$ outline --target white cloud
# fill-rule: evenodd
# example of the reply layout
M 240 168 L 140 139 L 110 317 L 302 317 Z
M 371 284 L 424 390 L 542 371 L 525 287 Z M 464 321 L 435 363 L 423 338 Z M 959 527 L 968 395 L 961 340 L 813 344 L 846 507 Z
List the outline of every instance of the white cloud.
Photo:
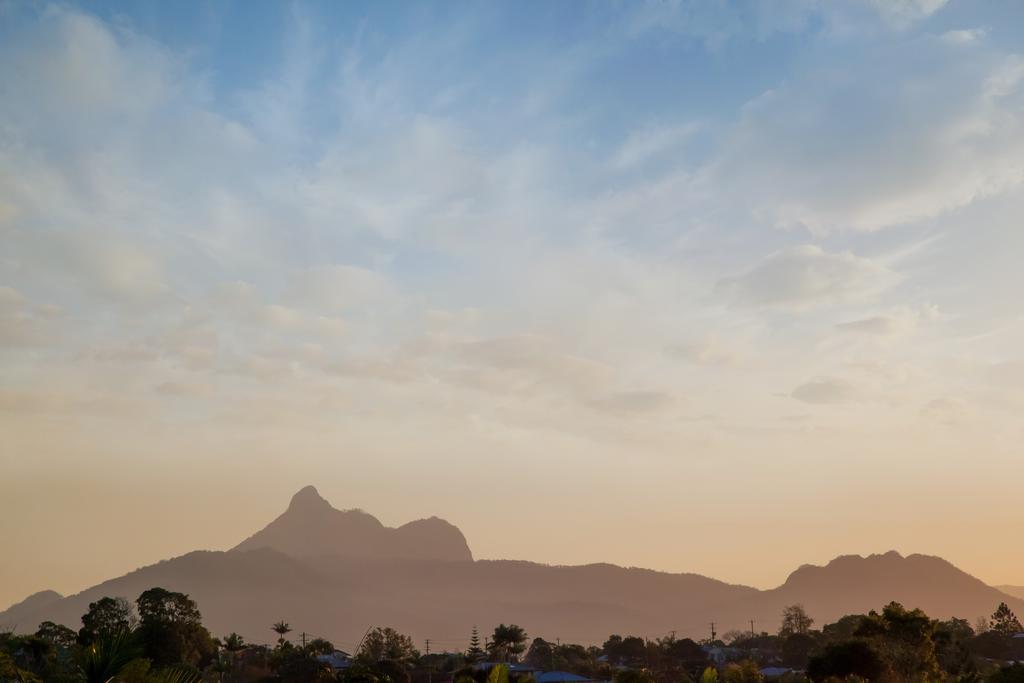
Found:
M 966 45 L 983 39 L 987 34 L 987 30 L 982 28 L 973 28 L 971 29 L 960 29 L 947 31 L 941 35 L 942 40 L 954 45 Z
M 895 335 L 909 333 L 923 321 L 936 321 L 940 316 L 937 305 L 926 305 L 919 309 L 903 308 L 886 314 L 867 317 L 837 324 L 838 331 L 869 335 Z
M 611 162 L 612 167 L 618 170 L 626 170 L 655 159 L 662 159 L 678 154 L 679 149 L 699 131 L 700 127 L 697 123 L 684 123 L 684 124 L 664 126 L 648 126 L 631 132 L 615 152 Z
M 932 15 L 941 9 L 947 4 L 948 0 L 870 0 L 871 4 L 889 25 L 898 28 L 905 28 Z
M 760 219 L 788 228 L 796 227 L 820 234 L 846 230 L 876 230 L 921 222 L 1020 186 L 1024 173 L 1018 161 L 1024 154 L 1024 111 L 1020 105 L 1024 75 L 1019 57 L 996 57 L 982 48 L 955 47 L 925 36 L 853 63 L 836 57 L 749 102 L 715 173 Z M 926 54 L 928 69 L 918 66 Z M 894 62 L 906 67 L 894 70 Z
M 830 253 L 815 245 L 804 245 L 774 252 L 748 272 L 740 276 L 721 280 L 717 288 L 736 305 L 760 307 L 774 307 L 802 310 L 824 305 L 861 300 L 879 292 L 891 285 L 898 279 L 895 273 L 871 260 L 856 256 L 848 252 Z

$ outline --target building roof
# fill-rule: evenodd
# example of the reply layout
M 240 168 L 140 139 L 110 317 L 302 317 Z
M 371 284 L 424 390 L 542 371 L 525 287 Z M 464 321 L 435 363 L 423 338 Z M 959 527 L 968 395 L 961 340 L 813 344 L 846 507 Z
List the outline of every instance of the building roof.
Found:
M 549 672 L 542 672 L 535 677 L 537 683 L 588 683 L 593 680 L 573 673 L 561 671 L 553 671 Z
M 316 658 L 317 661 L 327 664 L 333 669 L 337 670 L 347 668 L 351 666 L 350 654 L 340 650 L 336 650 L 331 654 L 318 655 Z

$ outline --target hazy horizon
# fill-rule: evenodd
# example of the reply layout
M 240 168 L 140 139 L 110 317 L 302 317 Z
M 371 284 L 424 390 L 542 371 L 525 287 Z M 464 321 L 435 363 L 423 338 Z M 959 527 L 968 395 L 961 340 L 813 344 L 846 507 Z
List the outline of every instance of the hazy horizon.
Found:
M 1024 229 L 1024 3 L 958 0 L 573 3 L 44 3 L 0 0 L 0 538 L 13 562 L 0 563 L 0 607 L 47 588 L 69 593 L 190 550 L 231 548 L 282 512 L 294 492 L 311 483 L 337 508 L 363 508 L 389 526 L 436 515 L 461 528 L 475 556 L 572 565 L 599 562 L 698 574 L 760 588 L 776 587 L 799 565 L 893 550 L 939 556 L 990 584 L 1024 585 L 1021 445 L 1024 441 Z

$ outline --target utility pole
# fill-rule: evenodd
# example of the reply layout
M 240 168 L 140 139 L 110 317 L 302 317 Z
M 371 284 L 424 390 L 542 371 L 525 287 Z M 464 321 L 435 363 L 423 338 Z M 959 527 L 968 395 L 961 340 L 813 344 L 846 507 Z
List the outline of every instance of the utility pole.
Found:
M 306 633 L 303 631 L 301 634 L 302 647 L 304 651 L 306 647 Z
M 755 638 L 754 624 L 754 620 L 750 619 L 751 634 L 751 638 Z
M 710 621 L 711 636 L 710 641 L 712 644 L 716 640 L 716 636 L 717 634 L 715 629 L 716 623 L 717 622 L 712 621 L 711 623 Z

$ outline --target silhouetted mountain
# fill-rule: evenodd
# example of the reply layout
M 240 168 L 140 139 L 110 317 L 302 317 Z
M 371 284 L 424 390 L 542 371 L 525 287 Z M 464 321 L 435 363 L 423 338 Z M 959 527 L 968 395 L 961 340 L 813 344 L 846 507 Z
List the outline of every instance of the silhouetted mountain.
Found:
M 759 630 L 775 631 L 784 605 L 803 603 L 819 627 L 849 613 L 864 613 L 895 600 L 939 618 L 955 616 L 971 619 L 992 613 L 999 602 L 1006 601 L 1017 614 L 1024 614 L 1024 602 L 984 584 L 938 557 L 890 554 L 840 557 L 822 567 L 806 565 L 796 570 L 781 587 L 765 591 L 725 583 L 694 574 L 675 574 L 603 564 L 579 566 L 552 566 L 520 561 L 471 561 L 462 533 L 448 523 L 432 518 L 389 530 L 363 511 L 336 511 L 310 487 L 298 493 L 284 514 L 231 552 L 195 552 L 140 569 L 64 599 L 53 593 L 39 594 L 0 614 L 0 625 L 30 631 L 47 618 L 76 628 L 89 603 L 105 595 L 134 599 L 153 585 L 188 593 L 198 602 L 208 627 L 217 635 L 236 630 L 252 642 L 272 642 L 271 624 L 283 618 L 299 630 L 325 637 L 340 645 L 353 648 L 369 625 L 389 625 L 420 640 L 427 638 L 449 641 L 469 632 L 471 627 L 513 622 L 524 626 L 531 636 L 598 644 L 612 633 L 659 636 L 674 629 L 681 636 L 704 637 L 710 620 L 717 623 L 719 634 L 733 628 L 748 628 L 752 618 Z
M 39 612 L 55 604 L 63 598 L 61 594 L 51 590 L 44 590 L 31 595 L 22 601 L 11 606 L 0 615 L 4 621 L 0 621 L 0 626 L 16 627 L 21 625 L 35 627 L 38 622 L 24 622 L 25 618 L 31 619 Z
M 991 614 L 1000 601 L 1014 601 L 1016 611 L 1024 607 L 1024 602 L 1005 594 L 957 568 L 942 558 L 918 554 L 905 557 L 894 551 L 863 557 L 856 555 L 840 556 L 823 566 L 805 565 L 793 572 L 782 586 L 759 594 L 747 607 L 748 611 L 769 615 L 778 614 L 779 606 L 798 602 L 803 604 L 819 626 L 847 614 L 860 613 L 879 608 L 893 600 L 912 608 L 917 606 L 934 618 L 963 617 L 973 622 L 976 617 Z
M 436 517 L 414 521 L 397 528 L 386 527 L 373 516 L 360 510 L 337 510 L 321 497 L 313 486 L 307 486 L 294 495 L 287 510 L 266 527 L 238 545 L 235 550 L 273 549 L 295 557 L 343 556 L 379 559 L 420 559 L 458 561 L 472 561 L 472 555 L 465 538 L 457 527 Z

